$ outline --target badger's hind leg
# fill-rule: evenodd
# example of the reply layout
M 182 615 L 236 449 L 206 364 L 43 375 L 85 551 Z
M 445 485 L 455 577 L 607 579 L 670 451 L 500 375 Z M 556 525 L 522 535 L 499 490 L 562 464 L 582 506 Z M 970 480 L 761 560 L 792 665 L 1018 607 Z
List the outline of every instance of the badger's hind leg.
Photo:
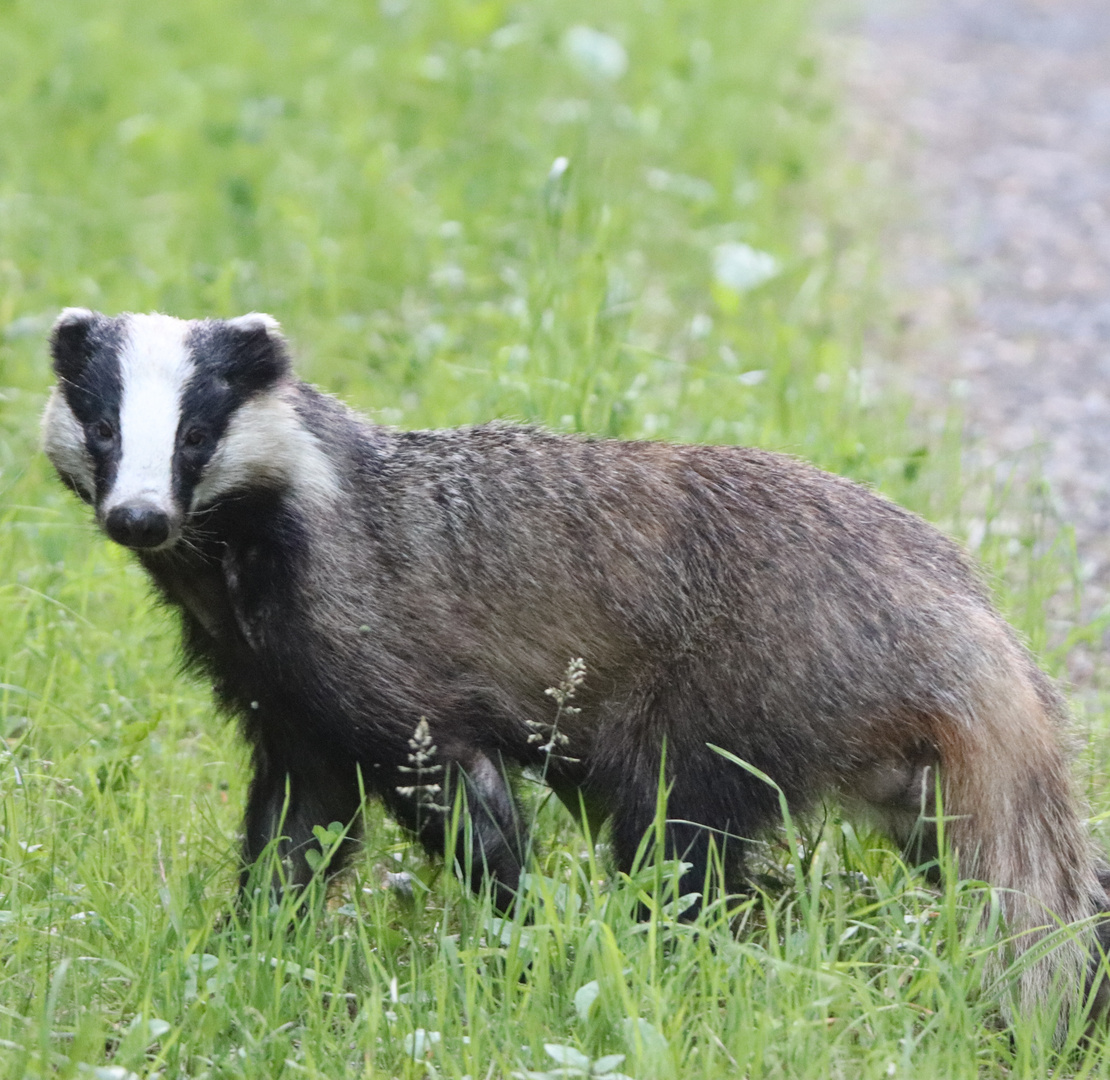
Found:
M 591 786 L 596 791 L 606 791 L 611 825 L 611 839 L 617 868 L 627 873 L 634 869 L 638 857 L 653 858 L 653 830 L 657 825 L 661 786 L 664 793 L 663 856 L 688 864 L 678 885 L 682 896 L 746 891 L 745 863 L 748 845 L 778 819 L 777 794 L 766 783 L 737 766 L 731 766 L 705 745 L 695 748 L 667 747 L 665 782 L 661 785 L 662 746 L 654 759 L 650 750 L 631 756 L 606 774 L 596 770 Z M 683 918 L 695 919 L 703 905 L 699 899 L 682 911 Z
M 841 793 L 841 800 L 849 816 L 861 819 L 883 831 L 900 846 L 908 865 L 922 867 L 930 880 L 939 880 L 939 861 L 936 800 L 939 757 L 934 747 L 917 744 L 904 753 L 870 763 L 854 772 Z
M 392 811 L 405 826 L 415 833 L 429 853 L 461 867 L 474 891 L 479 891 L 486 880 L 490 882 L 494 906 L 505 913 L 515 900 L 524 859 L 525 841 L 519 812 L 505 769 L 484 753 L 472 753 L 464 761 L 445 758 L 444 765 L 435 775 L 435 781 L 421 787 L 404 782 L 386 799 Z M 456 816 L 456 806 L 464 812 Z

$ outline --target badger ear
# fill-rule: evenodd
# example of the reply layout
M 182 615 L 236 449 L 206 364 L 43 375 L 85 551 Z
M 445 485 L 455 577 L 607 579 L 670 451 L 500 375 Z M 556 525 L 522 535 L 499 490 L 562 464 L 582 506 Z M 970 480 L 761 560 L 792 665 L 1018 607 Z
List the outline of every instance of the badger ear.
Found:
M 225 325 L 231 336 L 232 354 L 231 379 L 248 389 L 259 389 L 272 384 L 290 372 L 291 366 L 289 351 L 278 322 L 269 315 L 261 313 L 251 313 L 225 321 Z
M 70 381 L 78 378 L 93 353 L 93 331 L 106 317 L 85 308 L 70 307 L 63 310 L 55 322 L 50 337 L 50 348 L 53 361 L 53 369 L 59 380 Z

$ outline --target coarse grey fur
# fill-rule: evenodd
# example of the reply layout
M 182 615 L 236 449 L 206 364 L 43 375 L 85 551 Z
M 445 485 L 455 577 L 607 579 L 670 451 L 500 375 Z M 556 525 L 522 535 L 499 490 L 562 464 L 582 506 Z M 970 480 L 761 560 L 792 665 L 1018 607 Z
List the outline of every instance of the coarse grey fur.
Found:
M 788 457 L 753 449 L 580 438 L 509 424 L 410 433 L 379 427 L 294 377 L 277 324 L 265 316 L 201 322 L 67 310 L 51 339 L 59 381 L 44 418 L 44 443 L 61 476 L 91 503 L 111 536 L 133 548 L 165 599 L 181 613 L 186 657 L 212 679 L 219 702 L 238 718 L 254 752 L 255 773 L 246 814 L 246 860 L 254 860 L 279 830 L 293 883 L 307 881 L 313 825 L 356 820 L 363 785 L 436 852 L 445 849 L 444 813 L 460 782 L 469 795 L 476 883 L 486 873 L 502 906 L 511 902 L 526 847 L 508 776 L 518 766 L 537 766 L 563 801 L 610 825 L 616 862 L 627 870 L 653 817 L 665 757 L 669 851 L 691 862 L 690 887 L 703 887 L 714 837 L 740 876 L 744 843 L 780 819 L 776 792 L 709 748 L 717 745 L 772 777 L 799 814 L 830 794 L 906 843 L 915 833 L 931 844 L 934 778 L 939 774 L 948 834 L 963 873 L 996 884 L 1020 953 L 1058 923 L 1089 919 L 1107 906 L 1060 747 L 1064 710 L 1056 691 L 994 609 L 965 554 L 928 523 L 867 489 Z M 1095 933 L 1089 924 L 1023 973 L 1019 1004 L 1032 1010 L 1058 985 L 1089 986 Z M 587 669 L 552 747 L 553 688 L 578 656 Z M 135 401 L 169 395 L 181 403 L 164 440 Z M 158 481 L 152 448 L 129 464 L 128 423 L 137 445 L 170 447 Z

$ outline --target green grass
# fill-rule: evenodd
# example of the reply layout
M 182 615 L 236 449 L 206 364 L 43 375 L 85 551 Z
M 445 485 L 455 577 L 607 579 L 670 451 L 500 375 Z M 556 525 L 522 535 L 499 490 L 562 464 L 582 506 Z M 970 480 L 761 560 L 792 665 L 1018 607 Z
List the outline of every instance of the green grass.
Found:
M 667 867 L 650 864 L 623 882 L 562 812 L 530 790 L 540 846 L 515 920 L 500 922 L 370 807 L 365 857 L 309 919 L 263 905 L 231 920 L 247 762 L 234 733 L 213 716 L 208 690 L 176 674 L 174 631 L 127 555 L 100 537 L 36 452 L 36 418 L 49 383 L 43 336 L 58 308 L 70 304 L 204 316 L 268 310 L 282 320 L 308 377 L 392 424 L 429 427 L 507 417 L 616 436 L 749 443 L 788 450 L 871 484 L 960 534 L 968 528 L 956 440 L 915 436 L 904 402 L 875 399 L 861 370 L 865 332 L 883 334 L 870 242 L 874 192 L 837 157 L 835 112 L 806 34 L 808 6 L 800 0 L 618 0 L 606 5 L 563 2 L 188 0 L 173 6 L 115 0 L 61 4 L 0 0 L 0 735 L 0 1068 L 5 1076 L 498 1077 L 563 1069 L 653 1077 L 1045 1076 L 1053 1066 L 1045 1024 L 1005 1030 L 988 968 L 999 928 L 980 923 L 990 895 L 968 884 L 930 891 L 886 846 L 831 819 L 802 838 L 768 844 L 769 889 L 742 903 L 710 905 L 695 926 L 676 924 Z M 1007 611 L 1056 671 L 1090 630 L 1051 636 L 1043 612 L 1071 566 L 1032 494 L 1016 493 L 973 528 Z M 568 53 L 566 30 L 584 23 L 622 42 L 629 64 L 618 79 L 581 70 Z M 745 292 L 714 280 L 714 253 L 741 242 L 775 257 L 778 274 Z M 1077 1050 L 1074 1034 L 1061 1062 L 1066 1074 L 1104 1075 L 1099 1043 Z M 383 886 L 388 869 L 413 874 L 412 902 Z M 1091 753 L 1087 773 L 1105 773 L 1105 755 Z

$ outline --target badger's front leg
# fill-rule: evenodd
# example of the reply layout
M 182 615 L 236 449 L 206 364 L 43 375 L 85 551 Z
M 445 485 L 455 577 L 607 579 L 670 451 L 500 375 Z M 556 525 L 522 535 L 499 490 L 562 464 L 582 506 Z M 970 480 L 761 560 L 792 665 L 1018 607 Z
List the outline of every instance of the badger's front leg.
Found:
M 417 774 L 407 770 L 393 792 L 386 793 L 386 801 L 393 814 L 418 837 L 429 854 L 440 856 L 463 871 L 476 893 L 487 879 L 490 883 L 493 902 L 498 911 L 506 912 L 514 902 L 522 868 L 525 846 L 520 814 L 503 768 L 486 755 L 476 751 L 460 761 L 442 757 L 443 764 Z
M 283 868 L 276 872 L 271 884 L 275 892 L 288 886 L 304 887 L 312 877 L 313 871 L 306 856 L 308 851 L 321 851 L 312 829 L 317 825 L 326 826 L 335 820 L 357 830 L 361 795 L 357 772 L 352 770 L 350 776 L 312 764 L 307 753 L 302 761 L 291 764 L 257 746 L 254 756 L 255 773 L 250 787 L 245 817 L 244 866 L 241 877 L 241 888 L 246 891 L 253 867 L 273 840 L 279 839 L 277 853 Z M 341 869 L 357 843 L 357 833 L 348 832 L 348 837 L 332 857 L 327 869 L 329 876 Z

